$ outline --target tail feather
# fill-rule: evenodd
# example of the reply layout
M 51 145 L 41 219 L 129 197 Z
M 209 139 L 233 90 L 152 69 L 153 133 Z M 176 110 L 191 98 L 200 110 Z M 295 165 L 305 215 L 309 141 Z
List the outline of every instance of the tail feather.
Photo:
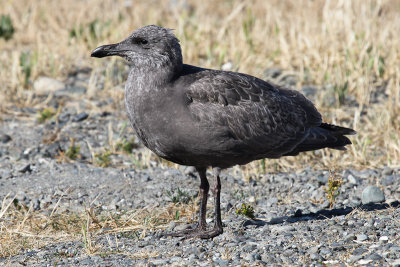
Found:
M 319 126 L 311 129 L 309 136 L 299 144 L 290 152 L 284 155 L 287 156 L 293 156 L 298 154 L 301 152 L 310 151 L 325 148 L 329 148 L 339 150 L 346 150 L 345 146 L 351 144 L 351 141 L 344 135 L 353 135 L 357 133 L 352 129 L 325 123 L 323 123 Z

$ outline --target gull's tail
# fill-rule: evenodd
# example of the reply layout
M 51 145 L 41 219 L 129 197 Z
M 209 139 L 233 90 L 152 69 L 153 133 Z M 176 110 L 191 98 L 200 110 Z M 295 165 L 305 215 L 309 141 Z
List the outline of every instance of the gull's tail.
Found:
M 346 150 L 345 146 L 353 143 L 344 135 L 353 135 L 357 133 L 352 129 L 329 124 L 323 123 L 319 126 L 311 129 L 309 134 L 306 139 L 295 147 L 292 151 L 284 155 L 287 156 L 292 156 L 296 155 L 301 152 L 310 151 L 324 148 L 328 148 L 340 150 Z

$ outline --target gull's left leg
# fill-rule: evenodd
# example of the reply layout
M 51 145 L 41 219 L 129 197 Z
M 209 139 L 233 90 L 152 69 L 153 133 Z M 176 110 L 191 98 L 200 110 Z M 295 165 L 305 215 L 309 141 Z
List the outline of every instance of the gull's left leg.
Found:
M 194 232 L 190 234 L 185 237 L 186 238 L 199 237 L 197 238 L 207 239 L 212 238 L 219 235 L 223 233 L 223 229 L 221 217 L 220 200 L 221 185 L 220 178 L 220 173 L 221 169 L 219 168 L 214 168 L 214 182 L 212 190 L 214 198 L 215 212 L 215 219 L 214 228 L 210 230 L 195 232 Z

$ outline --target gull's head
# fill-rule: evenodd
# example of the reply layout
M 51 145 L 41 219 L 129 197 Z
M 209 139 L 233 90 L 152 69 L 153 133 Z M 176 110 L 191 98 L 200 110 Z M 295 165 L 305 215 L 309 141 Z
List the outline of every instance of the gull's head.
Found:
M 119 56 L 124 58 L 138 67 L 149 68 L 155 67 L 156 68 L 170 65 L 171 66 L 178 66 L 182 65 L 182 56 L 179 41 L 174 35 L 171 30 L 155 25 L 150 25 L 138 29 L 131 33 L 131 35 L 120 43 L 105 45 L 98 47 L 92 51 L 91 56 L 100 58 L 108 56 Z

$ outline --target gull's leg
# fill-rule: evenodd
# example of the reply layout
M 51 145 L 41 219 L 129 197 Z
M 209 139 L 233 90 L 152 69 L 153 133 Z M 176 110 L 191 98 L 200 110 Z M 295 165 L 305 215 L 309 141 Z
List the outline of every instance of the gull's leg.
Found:
M 210 230 L 202 230 L 198 229 L 198 231 L 192 231 L 194 232 L 188 234 L 185 238 L 189 238 L 196 237 L 204 239 L 207 239 L 212 238 L 219 235 L 223 233 L 223 229 L 221 217 L 220 202 L 220 196 L 221 188 L 220 177 L 219 177 L 221 169 L 219 168 L 214 168 L 214 180 L 215 178 L 214 184 L 212 190 L 214 198 L 215 210 L 215 221 L 214 228 Z M 204 215 L 205 217 L 205 213 L 204 211 Z
M 189 229 L 181 231 L 171 233 L 163 234 L 166 236 L 174 236 L 176 237 L 185 236 L 202 232 L 206 231 L 207 224 L 206 223 L 206 210 L 209 188 L 209 184 L 206 175 L 206 168 L 201 167 L 196 167 L 197 172 L 199 173 L 200 181 L 200 201 L 199 218 L 198 225 L 193 229 Z
M 206 230 L 207 225 L 206 222 L 206 209 L 208 197 L 209 187 L 209 183 L 206 176 L 206 168 L 196 168 L 196 169 L 199 174 L 201 182 L 200 187 L 201 200 L 200 201 L 199 221 L 197 229 Z
M 215 178 L 213 189 L 212 188 L 214 198 L 215 210 L 215 219 L 214 230 L 218 232 L 221 234 L 223 233 L 223 229 L 221 217 L 220 200 L 221 185 L 220 178 L 219 174 L 220 176 L 221 169 L 219 168 L 214 168 L 214 180 Z

